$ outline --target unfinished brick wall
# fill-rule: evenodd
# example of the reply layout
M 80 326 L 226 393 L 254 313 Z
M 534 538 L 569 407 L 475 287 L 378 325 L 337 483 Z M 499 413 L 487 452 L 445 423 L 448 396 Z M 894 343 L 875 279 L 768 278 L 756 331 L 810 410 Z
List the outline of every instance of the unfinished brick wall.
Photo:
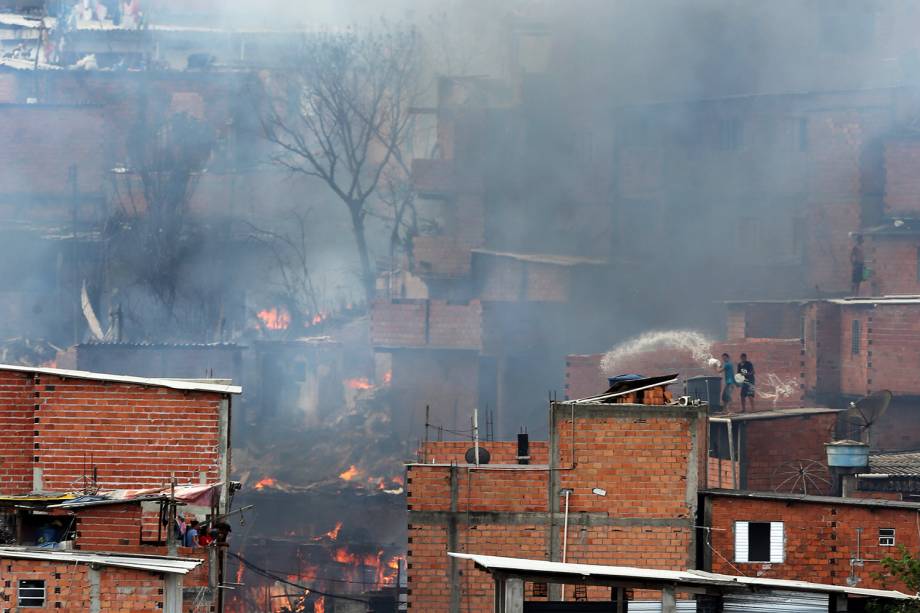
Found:
M 434 300 L 377 300 L 371 309 L 371 340 L 374 345 L 380 347 L 424 347 L 480 350 L 482 344 L 482 305 L 478 300 L 458 304 Z
M 807 502 L 793 499 L 773 500 L 740 498 L 710 494 L 705 497 L 707 522 L 711 525 L 712 549 L 719 554 L 711 553 L 707 557 L 709 571 L 736 575 L 738 570 L 748 575 L 782 579 L 801 579 L 807 577 L 809 581 L 845 585 L 850 571 L 850 560 L 857 555 L 857 528 L 863 528 L 859 556 L 865 560 L 864 566 L 856 568 L 861 588 L 883 588 L 882 583 L 873 576 L 883 570 L 878 561 L 889 555 L 897 555 L 896 547 L 879 547 L 878 528 L 894 528 L 896 543 L 905 545 L 910 551 L 915 551 L 920 544 L 916 527 L 917 509 L 851 505 L 828 502 Z M 785 535 L 784 562 L 771 564 L 736 562 L 734 556 L 734 521 L 783 521 Z M 892 580 L 887 588 L 906 590 L 904 586 Z
M 781 491 L 790 491 L 793 482 L 783 483 L 789 475 L 800 463 L 814 461 L 826 467 L 826 454 L 824 445 L 835 440 L 837 413 L 828 413 L 772 419 L 745 421 L 741 426 L 741 457 L 743 469 L 740 475 L 740 488 L 757 491 L 773 491 L 779 487 Z M 816 491 L 809 491 L 810 494 L 831 494 L 830 487 L 822 482 Z M 829 480 L 829 472 L 818 470 L 823 479 Z
M 604 354 L 591 354 L 589 355 L 570 355 L 566 356 L 565 373 L 565 399 L 582 398 L 599 394 L 607 389 L 607 379 L 599 367 Z
M 98 467 L 98 483 L 105 488 L 129 488 L 163 486 L 173 474 L 180 483 L 217 482 L 221 476 L 222 447 L 219 434 L 221 396 L 217 394 L 74 379 L 43 375 L 36 378 L 34 389 L 36 409 L 35 468 L 41 468 L 43 488 L 49 491 L 68 491 L 81 476 L 87 461 Z
M 863 283 L 864 293 L 867 285 L 873 296 L 904 294 L 920 294 L 920 270 L 917 265 L 920 261 L 920 236 L 869 235 L 863 244 L 866 257 L 866 266 L 872 271 L 867 283 Z
M 473 261 L 474 277 L 478 285 L 478 294 L 483 301 L 525 301 L 548 302 L 568 302 L 570 294 L 573 270 L 571 267 L 539 262 L 524 261 L 511 257 L 506 257 L 475 253 Z
M 896 395 L 916 395 L 920 390 L 916 374 L 920 369 L 920 324 L 917 319 L 920 305 L 912 304 L 881 304 L 845 305 L 840 306 L 841 381 L 840 393 L 861 396 L 874 391 L 888 389 Z M 854 343 L 854 322 L 858 322 L 858 342 Z
M 20 610 L 17 599 L 17 588 L 19 580 L 44 580 L 47 595 L 44 607 L 32 607 L 21 609 L 35 612 L 84 611 L 93 610 L 91 572 L 87 564 L 73 564 L 36 560 L 0 559 L 3 579 L 0 583 L 0 610 Z M 112 567 L 102 567 L 98 572 L 98 610 L 114 613 L 153 613 L 163 610 L 165 602 L 165 582 L 161 575 L 145 571 Z
M 472 254 L 469 247 L 451 236 L 435 236 L 425 235 L 412 238 L 412 252 L 414 263 L 413 271 L 417 274 L 425 276 L 452 277 L 466 276 L 470 274 Z
M 77 534 L 75 548 L 90 551 L 141 552 L 141 507 L 139 503 L 108 505 L 87 508 L 77 511 L 74 524 Z
M 67 170 L 73 163 L 78 166 L 78 187 L 81 193 L 97 194 L 101 192 L 103 179 L 110 166 L 111 158 L 106 156 L 106 135 L 102 109 L 91 107 L 36 105 L 0 105 L 0 138 L 6 145 L 0 165 L 0 178 L 4 193 L 10 195 L 59 196 L 71 194 Z M 28 219 L 32 221 L 43 218 L 59 221 L 65 212 L 69 220 L 71 206 L 69 200 L 65 210 L 61 205 L 37 207 L 27 206 Z M 8 209 L 5 216 L 15 219 L 16 209 Z
M 0 492 L 11 495 L 25 494 L 31 492 L 33 483 L 32 467 L 33 433 L 34 429 L 33 394 L 30 381 L 16 373 L 0 371 Z
M 97 468 L 99 485 L 104 488 L 131 488 L 163 486 L 173 474 L 180 483 L 200 483 L 203 476 L 209 483 L 219 481 L 223 453 L 219 430 L 222 394 L 174 389 L 16 372 L 1 372 L 7 394 L 0 406 L 0 416 L 20 427 L 13 448 L 4 448 L 14 479 L 1 485 L 4 494 L 26 493 L 33 490 L 32 476 L 34 471 L 40 471 L 42 488 L 46 491 L 71 491 L 85 477 L 84 472 Z M 29 416 L 24 416 L 21 402 L 28 396 Z M 31 422 L 24 442 L 22 425 L 24 420 Z M 23 461 L 28 463 L 29 480 L 24 478 Z
M 805 320 L 803 345 L 805 366 L 805 386 L 807 394 L 814 398 L 838 393 L 841 385 L 841 353 L 842 349 L 840 334 L 841 330 L 840 311 L 838 305 L 827 302 L 815 302 L 809 304 L 805 311 Z
M 550 513 L 550 488 L 561 506 L 560 488 L 571 488 L 567 560 L 603 564 L 627 564 L 677 569 L 692 566 L 695 559 L 693 528 L 696 500 L 696 477 L 706 472 L 706 423 L 700 410 L 620 405 L 578 408 L 575 419 L 575 463 L 572 467 L 572 421 L 565 405 L 557 409 L 557 471 L 553 473 L 536 466 L 514 468 L 431 465 L 411 465 L 408 470 L 409 539 L 408 570 L 410 611 L 449 612 L 453 585 L 455 601 L 476 611 L 491 610 L 492 578 L 464 563 L 448 561 L 447 550 L 548 559 L 555 547 L 557 557 L 562 539 L 562 517 Z M 469 443 L 430 443 L 427 452 L 439 461 L 454 461 L 469 447 Z M 516 442 L 486 443 L 496 463 L 511 462 L 516 454 Z M 533 462 L 540 462 L 547 447 L 544 442 L 531 442 Z M 593 488 L 607 489 L 606 497 L 593 493 Z
M 465 453 L 473 445 L 468 441 L 446 441 L 442 442 L 429 442 L 426 446 L 424 442 L 420 452 L 429 462 L 433 460 L 436 464 L 466 464 Z M 490 464 L 517 464 L 517 441 L 482 441 L 481 446 L 489 450 L 490 456 Z M 546 441 L 529 441 L 530 465 L 544 465 L 548 463 L 548 445 Z
M 899 216 L 916 217 L 920 212 L 920 176 L 917 171 L 920 167 L 920 139 L 903 138 L 887 142 L 884 147 L 885 177 L 885 212 L 889 215 L 895 217 Z

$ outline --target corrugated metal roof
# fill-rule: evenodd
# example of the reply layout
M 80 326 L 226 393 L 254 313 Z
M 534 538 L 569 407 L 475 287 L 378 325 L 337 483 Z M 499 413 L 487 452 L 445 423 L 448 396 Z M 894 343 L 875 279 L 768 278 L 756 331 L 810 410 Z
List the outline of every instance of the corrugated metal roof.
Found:
M 713 414 L 710 418 L 711 421 L 722 421 L 726 420 L 737 421 L 752 421 L 814 415 L 843 412 L 846 409 L 839 409 L 815 407 L 816 408 L 800 408 L 780 409 L 740 414 Z
M 845 298 L 831 299 L 827 301 L 834 304 L 843 305 L 873 306 L 884 305 L 915 304 L 920 304 L 920 295 L 893 295 L 887 296 L 860 298 Z
M 0 371 L 7 371 L 31 373 L 52 375 L 64 378 L 72 378 L 133 384 L 156 387 L 163 387 L 180 390 L 213 392 L 225 394 L 238 394 L 242 393 L 242 388 L 238 386 L 182 380 L 159 378 L 150 378 L 89 372 L 84 371 L 0 364 Z
M 907 476 L 913 476 L 920 475 L 920 452 L 914 451 L 912 452 L 903 452 L 879 454 L 873 454 L 869 456 L 869 466 L 872 473 Z
M 893 500 L 826 496 L 787 494 L 780 493 L 726 489 L 715 489 L 701 490 L 701 494 L 709 496 L 721 496 L 754 499 L 772 500 L 839 505 L 902 508 L 920 511 L 920 503 Z
M 488 571 L 496 570 L 527 575 L 571 575 L 574 583 L 583 583 L 586 578 L 593 577 L 601 579 L 621 579 L 675 585 L 692 585 L 731 588 L 741 586 L 752 588 L 768 588 L 791 591 L 834 593 L 898 600 L 912 600 L 916 598 L 893 590 L 878 590 L 792 580 L 771 579 L 725 575 L 696 570 L 678 571 L 618 566 L 610 566 L 551 562 L 536 560 L 449 552 L 449 556 L 473 561 L 479 567 Z
M 496 257 L 507 258 L 525 262 L 539 263 L 562 266 L 568 266 L 589 265 L 598 266 L 608 264 L 605 260 L 566 255 L 508 252 L 502 252 L 483 249 L 471 249 L 470 251 L 474 254 Z
M 0 547 L 0 559 L 32 559 L 63 563 L 99 564 L 105 566 L 136 569 L 162 573 L 179 574 L 184 575 L 201 565 L 202 560 L 191 558 L 180 558 L 174 557 L 81 552 L 62 550 L 40 549 L 16 547 Z

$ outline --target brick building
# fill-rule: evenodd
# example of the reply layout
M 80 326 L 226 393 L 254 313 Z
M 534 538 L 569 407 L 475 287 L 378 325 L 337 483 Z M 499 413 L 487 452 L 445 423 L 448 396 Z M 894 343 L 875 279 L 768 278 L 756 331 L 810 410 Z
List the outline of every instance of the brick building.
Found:
M 706 472 L 706 408 L 656 405 L 610 404 L 615 398 L 577 402 L 557 402 L 550 406 L 550 440 L 530 445 L 531 464 L 516 464 L 517 446 L 508 442 L 483 442 L 491 455 L 490 464 L 470 465 L 463 459 L 467 445 L 455 443 L 430 443 L 423 452 L 430 462 L 408 465 L 409 548 L 407 561 L 410 611 L 488 610 L 491 605 L 491 583 L 488 577 L 472 570 L 471 565 L 446 556 L 447 551 L 473 551 L 498 555 L 514 551 L 517 556 L 562 560 L 573 562 L 645 565 L 662 569 L 694 567 L 698 550 L 693 522 L 696 512 L 699 475 Z M 563 536 L 564 512 L 567 502 L 569 534 Z
M 183 556 L 191 559 L 189 568 L 148 577 L 141 574 L 122 577 L 138 583 L 125 591 L 140 598 L 131 610 L 156 610 L 164 604 L 163 590 L 174 595 L 167 598 L 170 608 L 195 602 L 220 610 L 221 598 L 217 587 L 224 561 L 221 546 L 193 549 L 170 544 L 170 529 L 160 521 L 175 500 L 184 501 L 181 513 L 214 522 L 229 510 L 230 484 L 229 430 L 231 397 L 241 390 L 232 385 L 184 380 L 156 379 L 53 369 L 1 366 L 0 375 L 2 382 L 0 468 L 0 535 L 13 552 L 7 556 L 0 552 L 0 564 L 9 565 L 6 588 L 41 577 L 59 574 L 54 558 L 25 561 L 31 547 L 44 546 L 90 553 L 116 551 L 121 555 Z M 79 589 L 72 596 L 78 599 L 111 597 L 98 589 L 112 579 L 112 575 L 94 576 L 75 560 Z M 5 601 L 15 598 L 13 592 L 5 592 Z
M 603 324 L 604 316 L 586 306 L 599 300 L 606 268 L 604 240 L 591 247 L 576 247 L 578 232 L 603 226 L 603 210 L 595 193 L 568 194 L 590 210 L 598 209 L 596 218 L 574 219 L 564 213 L 570 201 L 533 203 L 532 184 L 547 179 L 523 160 L 509 168 L 506 163 L 523 145 L 523 135 L 539 140 L 544 124 L 528 118 L 527 107 L 536 103 L 489 79 L 441 79 L 436 113 L 439 157 L 414 160 L 411 177 L 419 196 L 419 215 L 439 222 L 413 238 L 411 256 L 398 263 L 378 283 L 378 299 L 371 313 L 371 340 L 385 371 L 392 372 L 392 387 L 409 413 L 419 417 L 429 405 L 433 423 L 454 429 L 461 427 L 470 409 L 477 406 L 493 411 L 496 432 L 509 434 L 531 419 L 535 409 L 545 398 L 546 389 L 529 390 L 525 383 L 536 378 L 545 381 L 545 388 L 561 388 L 557 364 L 567 352 L 584 345 Z M 546 222 L 532 207 L 538 207 L 561 219 L 553 240 L 537 247 L 527 232 Z M 578 331 L 569 325 L 575 312 L 580 313 Z
M 755 575 L 767 578 L 790 579 L 806 578 L 810 581 L 840 585 L 855 581 L 860 587 L 879 588 L 884 587 L 876 575 L 883 572 L 880 562 L 886 556 L 897 556 L 896 546 L 903 545 L 914 552 L 920 545 L 915 521 L 920 508 L 917 503 L 862 498 L 791 495 L 777 493 L 713 490 L 702 493 L 701 524 L 707 528 L 708 539 L 702 549 L 702 569 L 721 573 Z M 905 590 L 904 585 L 889 585 L 895 589 Z
M 184 610 L 181 601 L 182 579 L 202 563 L 198 560 L 155 556 L 134 556 L 127 554 L 96 554 L 66 551 L 13 549 L 0 547 L 0 568 L 4 574 L 0 585 L 0 610 L 7 612 L 23 610 L 34 611 L 110 611 L 114 613 L 128 613 L 134 611 L 177 613 Z

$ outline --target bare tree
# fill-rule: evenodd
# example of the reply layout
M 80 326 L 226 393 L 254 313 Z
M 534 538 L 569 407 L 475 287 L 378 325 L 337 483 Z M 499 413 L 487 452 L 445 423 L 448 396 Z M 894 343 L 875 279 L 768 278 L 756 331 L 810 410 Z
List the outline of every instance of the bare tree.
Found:
M 277 148 L 271 160 L 285 169 L 322 180 L 348 210 L 361 268 L 361 281 L 368 304 L 373 298 L 375 280 L 366 235 L 366 222 L 372 197 L 405 140 L 411 116 L 410 108 L 418 96 L 421 64 L 418 37 L 414 30 L 384 26 L 380 30 L 342 33 L 324 33 L 307 37 L 283 68 L 264 83 L 267 99 L 262 106 L 261 117 L 265 137 Z
M 113 173 L 114 197 L 118 208 L 106 226 L 107 249 L 106 260 L 107 276 L 121 277 L 125 284 L 142 287 L 155 298 L 165 323 L 177 323 L 177 301 L 182 281 L 181 269 L 192 254 L 201 247 L 202 229 L 190 213 L 190 203 L 199 178 L 209 159 L 215 143 L 215 133 L 207 124 L 185 114 L 175 114 L 149 119 L 143 117 L 136 123 L 127 139 L 128 164 Z
M 267 247 L 275 264 L 274 269 L 277 273 L 278 279 L 269 281 L 275 283 L 278 291 L 277 296 L 283 303 L 292 319 L 288 329 L 297 333 L 303 330 L 304 325 L 310 321 L 310 316 L 320 315 L 319 293 L 313 283 L 311 275 L 307 216 L 309 212 L 292 211 L 285 224 L 290 231 L 284 232 L 262 228 L 249 224 L 252 239 Z

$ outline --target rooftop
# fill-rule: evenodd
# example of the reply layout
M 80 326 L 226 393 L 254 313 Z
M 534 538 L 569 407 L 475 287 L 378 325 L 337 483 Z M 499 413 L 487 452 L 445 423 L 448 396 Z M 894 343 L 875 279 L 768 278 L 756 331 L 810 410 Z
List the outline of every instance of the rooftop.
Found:
M 718 496 L 742 498 L 761 500 L 772 500 L 833 505 L 841 505 L 896 508 L 910 509 L 916 511 L 920 511 L 920 503 L 881 499 L 824 496 L 789 494 L 770 492 L 737 490 L 729 489 L 714 489 L 702 490 L 704 496 Z
M 19 547 L 0 547 L 0 559 L 28 559 L 41 560 L 66 564 L 95 564 L 106 566 L 144 570 L 152 572 L 184 575 L 201 564 L 202 560 L 197 559 L 161 556 L 135 555 L 108 553 L 98 553 Z
M 780 409 L 739 414 L 719 414 L 710 416 L 710 420 L 717 421 L 730 420 L 735 422 L 753 421 L 786 418 L 800 416 L 808 416 L 843 412 L 844 409 L 825 408 L 817 407 L 815 408 L 800 408 Z
M 179 390 L 214 392 L 224 394 L 241 394 L 242 387 L 220 383 L 212 383 L 197 381 L 160 378 L 153 378 L 97 373 L 84 371 L 0 364 L 0 371 L 7 371 L 49 375 L 64 378 L 70 378 L 132 384 L 153 387 L 162 387 Z
M 449 552 L 449 556 L 473 561 L 477 567 L 488 572 L 497 572 L 507 575 L 539 580 L 558 579 L 562 582 L 575 584 L 584 583 L 599 585 L 614 583 L 654 589 L 658 587 L 688 587 L 693 586 L 725 591 L 755 591 L 759 589 L 773 589 L 790 591 L 832 594 L 845 594 L 850 596 L 880 598 L 896 600 L 911 600 L 917 597 L 890 590 L 878 590 L 800 581 L 726 575 L 696 570 L 677 571 L 632 567 L 563 563 L 538 560 L 456 553 Z
M 872 473 L 903 476 L 920 476 L 920 451 L 873 454 L 869 455 L 869 466 Z
M 522 253 L 516 252 L 502 252 L 483 249 L 471 249 L 471 253 L 486 256 L 508 258 L 524 262 L 537 263 L 564 266 L 573 266 L 586 265 L 599 266 L 607 264 L 605 260 L 574 256 L 550 254 Z
M 827 301 L 834 304 L 843 305 L 877 306 L 879 305 L 920 304 L 920 295 L 887 295 L 889 296 L 869 297 L 852 297 L 833 299 Z

